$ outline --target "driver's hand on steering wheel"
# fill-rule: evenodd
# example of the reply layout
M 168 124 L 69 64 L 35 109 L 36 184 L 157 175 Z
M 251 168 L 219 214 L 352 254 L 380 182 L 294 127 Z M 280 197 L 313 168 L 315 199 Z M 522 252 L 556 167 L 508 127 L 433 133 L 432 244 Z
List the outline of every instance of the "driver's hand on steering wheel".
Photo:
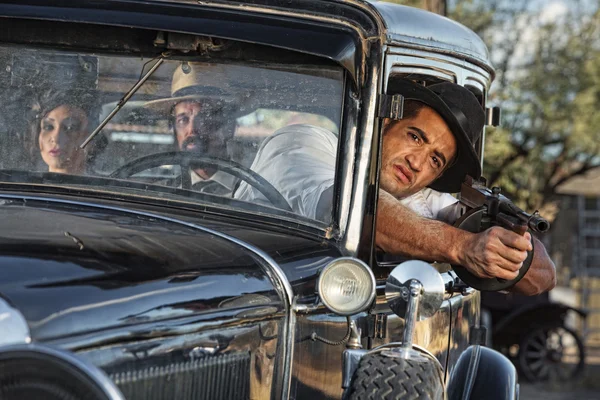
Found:
M 461 264 L 477 277 L 484 278 L 497 278 L 509 280 L 515 279 L 518 275 L 520 269 L 527 257 L 527 252 L 532 250 L 531 237 L 530 233 L 526 232 L 523 236 L 503 228 L 495 226 L 477 234 L 471 234 L 471 237 L 466 241 L 461 253 L 462 258 Z

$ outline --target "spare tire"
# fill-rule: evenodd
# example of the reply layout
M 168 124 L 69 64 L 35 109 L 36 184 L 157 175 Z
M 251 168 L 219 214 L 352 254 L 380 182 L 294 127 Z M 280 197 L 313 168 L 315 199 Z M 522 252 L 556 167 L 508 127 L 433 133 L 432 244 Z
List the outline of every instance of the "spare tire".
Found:
M 347 398 L 353 400 L 381 399 L 392 400 L 440 400 L 444 398 L 444 389 L 441 374 L 437 365 L 431 360 L 416 360 L 387 356 L 377 353 L 372 353 L 364 356 L 354 374 Z

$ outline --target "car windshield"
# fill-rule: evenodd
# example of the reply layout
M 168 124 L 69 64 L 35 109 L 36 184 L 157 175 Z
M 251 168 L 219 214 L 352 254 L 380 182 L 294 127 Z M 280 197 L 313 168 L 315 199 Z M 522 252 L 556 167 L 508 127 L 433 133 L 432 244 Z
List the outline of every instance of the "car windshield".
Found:
M 113 195 L 123 200 L 135 195 L 151 199 L 172 199 L 252 212 L 287 214 L 293 218 L 289 200 L 271 185 L 271 179 L 253 165 L 263 143 L 283 130 L 293 131 L 308 125 L 325 131 L 337 138 L 341 116 L 343 92 L 343 73 L 340 67 L 296 62 L 242 62 L 238 60 L 192 57 L 183 52 L 170 52 L 143 58 L 139 55 L 65 51 L 14 45 L 0 46 L 0 135 L 2 139 L 0 162 L 2 188 L 33 188 L 47 191 L 76 188 L 81 195 Z M 293 183 L 294 191 L 310 190 L 308 182 Z M 124 103 L 123 98 L 128 96 L 136 85 L 140 88 Z M 330 165 L 334 171 L 336 146 Z M 100 131 L 90 139 L 90 134 L 100 127 Z M 150 72 L 160 59 L 160 66 Z M 331 204 L 324 214 L 331 214 Z M 290 160 L 290 168 L 297 166 Z

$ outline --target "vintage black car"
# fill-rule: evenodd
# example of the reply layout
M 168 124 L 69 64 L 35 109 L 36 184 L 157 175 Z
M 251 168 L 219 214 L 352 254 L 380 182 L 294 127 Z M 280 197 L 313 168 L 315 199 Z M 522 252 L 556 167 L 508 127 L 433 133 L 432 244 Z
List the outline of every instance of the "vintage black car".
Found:
M 514 368 L 502 355 L 482 346 L 478 291 L 462 283 L 448 266 L 378 257 L 374 244 L 382 98 L 390 81 L 403 77 L 426 84 L 447 80 L 468 87 L 485 107 L 487 91 L 495 75 L 485 45 L 472 31 L 443 17 L 395 4 L 354 0 L 197 0 L 64 0 L 60 1 L 4 0 L 0 2 L 0 222 L 0 399 L 226 399 L 387 398 L 516 399 L 518 387 Z M 253 171 L 252 164 L 260 145 L 279 129 L 299 123 L 317 126 L 335 134 L 337 160 L 324 166 L 335 171 L 333 206 L 316 215 L 299 215 L 265 177 Z M 210 150 L 214 144 L 179 138 L 173 128 L 190 123 L 187 112 L 197 116 L 223 140 L 216 157 Z M 227 175 L 219 184 L 231 192 L 208 190 L 202 183 L 205 171 Z M 177 111 L 178 101 L 201 99 L 206 108 Z M 231 195 L 245 185 L 262 193 L 250 200 Z M 297 182 L 297 196 L 306 196 L 307 182 Z

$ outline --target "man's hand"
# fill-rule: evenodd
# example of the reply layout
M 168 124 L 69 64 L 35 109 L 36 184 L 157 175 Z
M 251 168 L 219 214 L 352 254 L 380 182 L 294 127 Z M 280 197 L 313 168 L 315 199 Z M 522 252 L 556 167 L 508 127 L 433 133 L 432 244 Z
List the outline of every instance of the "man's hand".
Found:
M 485 231 L 471 236 L 467 236 L 463 242 L 459 244 L 462 250 L 457 253 L 459 258 L 459 264 L 466 268 L 475 275 L 481 278 L 493 278 L 495 277 L 510 280 L 516 278 L 523 263 L 527 257 L 527 251 L 532 251 L 531 236 L 528 232 L 523 236 L 517 234 L 511 231 L 498 227 L 493 227 Z

